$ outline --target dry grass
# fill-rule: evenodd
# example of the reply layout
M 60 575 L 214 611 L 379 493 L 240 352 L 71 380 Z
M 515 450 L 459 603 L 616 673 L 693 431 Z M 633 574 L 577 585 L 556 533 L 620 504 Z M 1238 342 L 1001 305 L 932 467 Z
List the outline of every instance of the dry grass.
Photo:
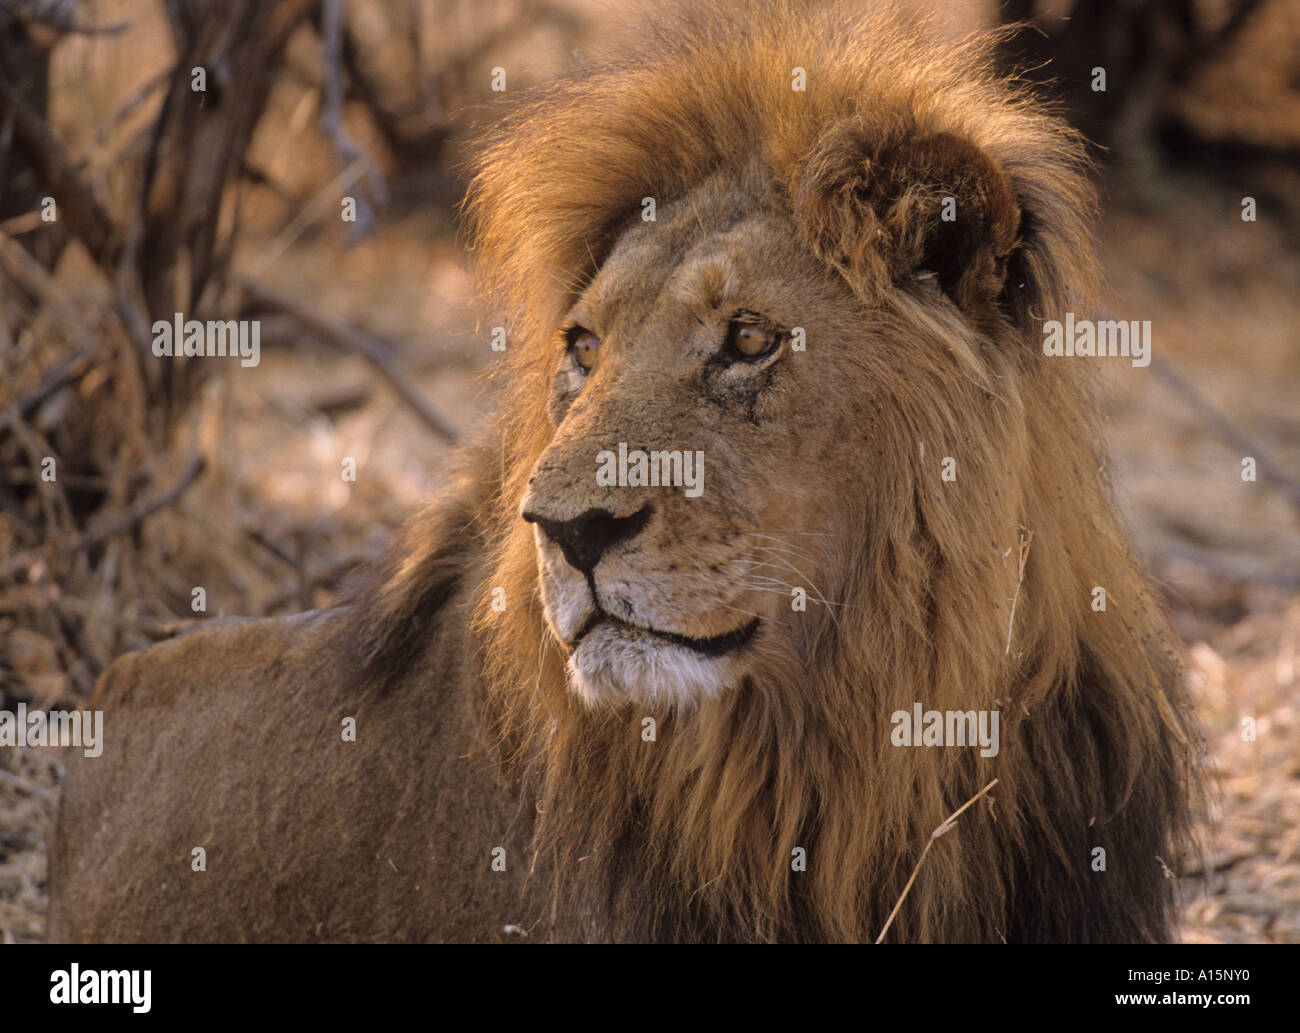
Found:
M 76 459 L 60 491 L 42 490 L 31 519 L 57 527 L 54 551 L 7 513 L 0 515 L 0 559 L 24 575 L 0 581 L 0 703 L 75 707 L 113 656 L 218 614 L 269 614 L 331 603 L 348 568 L 376 554 L 405 513 L 436 489 L 449 448 L 376 377 L 364 358 L 316 341 L 291 319 L 267 319 L 260 367 L 226 369 L 209 381 L 165 447 L 151 433 L 146 390 L 122 359 L 129 344 L 108 312 L 109 290 L 75 246 L 48 277 L 28 268 L 0 237 L 6 276 L 31 276 L 42 303 L 20 340 L 5 344 L 0 407 L 35 390 L 49 371 L 89 342 L 102 359 L 44 399 L 23 422 L 24 454 L 40 455 L 47 444 Z M 1185 937 L 1192 941 L 1300 942 L 1300 523 L 1296 509 L 1270 485 L 1240 481 L 1240 457 L 1150 371 L 1112 365 L 1108 397 L 1112 472 L 1138 542 L 1161 579 L 1185 650 L 1186 676 L 1211 737 L 1211 774 L 1222 788 L 1202 864 L 1182 874 Z M 1123 318 L 1152 319 L 1157 355 L 1173 360 L 1214 405 L 1300 475 L 1296 398 L 1300 393 L 1300 254 L 1263 212 L 1260 223 L 1242 224 L 1233 188 L 1165 175 L 1117 193 L 1102 234 L 1104 261 L 1114 292 L 1107 306 Z M 373 238 L 348 248 L 342 227 L 319 214 L 299 221 L 280 191 L 290 190 L 303 212 L 328 191 L 338 170 L 313 135 L 310 91 L 287 85 L 271 97 L 280 133 L 261 131 L 253 142 L 258 163 L 278 185 L 249 189 L 244 210 L 250 226 L 234 258 L 237 271 L 256 270 L 271 287 L 401 345 L 395 358 L 419 391 L 457 427 L 470 427 L 483 407 L 478 377 L 492 360 L 446 208 L 428 204 L 398 205 Z M 25 942 L 44 937 L 46 839 L 61 770 L 52 752 L 16 749 L 0 753 L 0 940 Z M 111 162 L 131 152 L 149 103 L 115 123 L 116 104 L 155 75 L 157 62 L 125 41 L 119 53 L 81 40 L 56 63 L 61 76 L 85 69 L 123 88 L 94 91 L 94 111 L 65 110 L 69 142 L 93 156 L 107 196 L 117 188 Z M 179 483 L 197 459 L 204 473 L 169 504 L 89 543 L 78 517 L 78 475 L 120 516 Z M 538 79 L 554 71 L 564 38 L 538 49 Z M 207 590 L 207 615 L 189 609 L 194 586 Z M 344 457 L 357 459 L 357 482 L 339 476 Z M 1254 741 L 1241 737 L 1246 716 L 1254 720 Z

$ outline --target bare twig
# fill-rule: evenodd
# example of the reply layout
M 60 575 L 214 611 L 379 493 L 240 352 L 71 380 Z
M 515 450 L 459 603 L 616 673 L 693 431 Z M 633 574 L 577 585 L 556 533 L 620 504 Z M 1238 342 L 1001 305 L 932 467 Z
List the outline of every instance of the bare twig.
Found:
M 16 143 L 33 165 L 50 195 L 57 198 L 67 225 L 73 234 L 80 239 L 100 265 L 108 268 L 113 265 L 120 243 L 117 227 L 78 172 L 76 164 L 39 115 L 29 107 L 4 78 L 0 76 L 0 117 L 12 119 Z
M 50 788 L 22 777 L 5 769 L 0 768 L 0 781 L 13 786 L 25 792 L 50 800 L 57 799 L 57 793 Z
M 1144 549 L 1147 555 L 1156 560 L 1180 559 L 1199 566 L 1214 576 L 1300 592 L 1300 570 L 1295 567 L 1280 567 L 1269 559 L 1249 558 L 1199 547 L 1185 542 L 1167 542 Z
M 1012 602 L 1008 624 L 1008 630 L 1004 655 L 1009 655 L 1010 651 L 1016 610 L 1024 578 L 1030 546 L 1033 538 L 1033 532 L 1023 527 L 1018 527 L 1018 579 L 1015 593 Z
M 148 517 L 176 501 L 201 474 L 205 466 L 205 460 L 200 456 L 194 456 L 175 483 L 164 490 L 152 496 L 142 499 L 121 513 L 114 514 L 98 526 L 83 533 L 70 545 L 70 551 L 80 551 L 131 530 Z M 6 579 L 40 556 L 40 549 L 31 549 L 13 556 L 0 566 L 0 579 Z
M 297 581 L 298 599 L 298 605 L 304 611 L 312 609 L 314 596 L 314 583 L 308 571 L 306 533 L 299 531 L 294 534 L 295 558 L 295 573 Z
M 106 146 L 114 132 L 148 101 L 156 92 L 166 86 L 174 72 L 174 68 L 169 67 L 151 77 L 138 87 L 118 109 L 107 123 L 97 129 L 92 142 L 96 148 L 102 148 Z
M 261 531 L 255 529 L 249 532 L 249 539 L 260 546 L 292 569 L 296 567 L 297 563 L 294 556 L 287 547 L 276 541 Z
M 324 0 L 323 14 L 324 70 L 324 99 L 321 128 L 333 144 L 341 170 L 360 161 L 365 171 L 365 179 L 375 203 L 381 205 L 386 202 L 386 187 L 377 164 L 371 155 L 352 138 L 343 122 L 343 95 L 341 57 L 343 41 L 342 16 L 342 0 Z M 364 190 L 358 190 L 355 198 L 356 220 L 352 235 L 359 237 L 368 236 L 376 232 L 377 224 L 371 203 Z
M 355 327 L 315 311 L 310 310 L 262 285 L 245 279 L 242 283 L 243 288 L 258 305 L 280 311 L 291 316 L 307 330 L 346 351 L 359 354 L 367 360 L 397 394 L 426 425 L 446 441 L 455 442 L 459 432 L 432 404 L 411 385 L 409 378 L 399 369 L 384 345 Z
M 76 4 L 61 3 L 56 0 L 6 0 L 0 7 L 23 23 L 25 29 L 41 42 L 49 42 L 63 35 L 106 36 L 118 35 L 130 28 L 130 23 L 120 22 L 96 26 L 82 23 L 77 16 Z
M 1241 34 L 1246 25 L 1263 5 L 1264 0 L 1239 0 L 1221 26 L 1214 30 L 1202 29 L 1197 42 L 1185 63 L 1191 68 L 1201 65 L 1225 51 Z
M 1264 445 L 1240 429 L 1208 401 L 1183 375 L 1171 362 L 1158 356 L 1153 356 L 1151 368 L 1158 378 L 1187 404 L 1225 441 L 1245 456 L 1254 457 L 1259 475 L 1279 488 L 1295 508 L 1300 509 L 1300 481 L 1287 472 Z
M 84 549 L 131 530 L 154 513 L 174 503 L 198 478 L 205 468 L 206 462 L 202 456 L 193 456 L 177 480 L 166 489 L 152 496 L 141 499 L 121 513 L 113 515 L 99 527 L 88 531 L 82 535 L 76 544 L 76 548 Z
M 63 387 L 77 381 L 93 368 L 92 354 L 95 348 L 91 345 L 84 345 L 77 352 L 54 367 L 34 390 L 18 399 L 0 415 L 0 435 L 4 434 L 16 419 L 28 419 L 42 404 Z
M 310 571 L 305 570 L 290 583 L 286 585 L 263 604 L 263 612 L 270 613 L 290 604 L 296 604 L 305 609 L 310 609 L 313 602 L 309 596 L 304 599 L 304 587 L 309 594 L 317 588 L 331 584 L 362 564 L 372 561 L 375 557 L 369 552 L 353 552 L 318 569 Z
M 264 271 L 275 265 L 293 243 L 314 223 L 321 223 L 325 214 L 337 206 L 339 193 L 347 190 L 361 178 L 364 172 L 363 163 L 358 160 L 340 171 L 334 179 L 320 188 L 276 237 L 249 264 L 248 270 L 254 278 L 260 277 Z
M 33 297 L 49 304 L 58 315 L 83 332 L 91 326 L 84 313 L 66 289 L 42 266 L 40 262 L 10 236 L 0 230 L 0 269 L 25 291 Z
M 875 943 L 879 944 L 884 940 L 889 928 L 900 909 L 914 882 L 925 858 L 935 841 L 953 828 L 958 817 L 994 787 L 999 781 L 995 778 L 943 821 L 931 834 L 899 898 L 887 919 Z

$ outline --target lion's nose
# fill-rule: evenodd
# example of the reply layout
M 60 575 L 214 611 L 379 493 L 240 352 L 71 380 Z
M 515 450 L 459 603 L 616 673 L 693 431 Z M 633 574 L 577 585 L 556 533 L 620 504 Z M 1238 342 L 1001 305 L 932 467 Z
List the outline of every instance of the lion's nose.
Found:
M 532 511 L 525 511 L 522 515 L 524 520 L 535 523 L 558 545 L 569 564 L 585 574 L 591 574 L 603 555 L 612 547 L 633 537 L 643 528 L 650 515 L 651 508 L 648 504 L 629 516 L 619 518 L 602 509 L 591 509 L 569 520 L 552 520 Z

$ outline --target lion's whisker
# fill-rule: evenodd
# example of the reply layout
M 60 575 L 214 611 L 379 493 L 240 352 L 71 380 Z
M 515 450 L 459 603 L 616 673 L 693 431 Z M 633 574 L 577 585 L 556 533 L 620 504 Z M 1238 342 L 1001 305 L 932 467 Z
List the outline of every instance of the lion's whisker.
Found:
M 741 586 L 747 590 L 768 592 L 779 595 L 788 596 L 790 593 L 781 589 L 750 584 Z M 813 596 L 813 600 L 822 605 L 833 607 L 845 607 L 849 604 L 830 601 Z M 794 588 L 799 586 L 791 586 L 787 585 L 788 588 Z
M 725 604 L 719 604 L 720 608 L 730 610 L 741 613 L 760 620 L 764 619 L 763 615 L 737 607 Z
M 775 559 L 796 574 L 815 590 L 819 596 L 825 597 L 825 594 L 805 572 L 783 557 L 779 554 L 774 554 Z M 765 548 L 760 545 L 760 549 Z

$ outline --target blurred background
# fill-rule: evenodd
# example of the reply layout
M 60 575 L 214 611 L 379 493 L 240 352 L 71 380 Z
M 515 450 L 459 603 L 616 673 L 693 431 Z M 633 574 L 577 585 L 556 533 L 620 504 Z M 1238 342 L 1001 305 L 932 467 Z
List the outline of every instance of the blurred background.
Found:
M 112 658 L 220 615 L 268 615 L 330 604 L 349 570 L 378 553 L 408 510 L 437 491 L 450 448 L 490 403 L 481 380 L 495 356 L 458 237 L 457 209 L 475 133 L 511 95 L 635 40 L 636 4 L 606 0 L 0 0 L 0 709 L 80 706 Z M 1179 873 L 1187 940 L 1300 942 L 1300 174 L 1300 4 L 1292 0 L 938 0 L 900 5 L 942 34 L 1022 21 L 1002 57 L 1059 102 L 1093 142 L 1103 206 L 1097 237 L 1109 286 L 1101 302 L 1121 319 L 1151 319 L 1156 360 L 1146 368 L 1104 363 L 1111 471 L 1140 549 L 1159 580 L 1184 646 L 1185 675 L 1206 722 L 1220 794 L 1201 858 Z M 0 750 L 0 941 L 41 941 L 45 932 L 45 844 L 61 778 L 56 750 Z M 186 318 L 261 320 L 261 362 L 160 360 L 149 353 L 153 320 Z M 1255 459 L 1256 480 L 1242 480 L 1243 458 Z

